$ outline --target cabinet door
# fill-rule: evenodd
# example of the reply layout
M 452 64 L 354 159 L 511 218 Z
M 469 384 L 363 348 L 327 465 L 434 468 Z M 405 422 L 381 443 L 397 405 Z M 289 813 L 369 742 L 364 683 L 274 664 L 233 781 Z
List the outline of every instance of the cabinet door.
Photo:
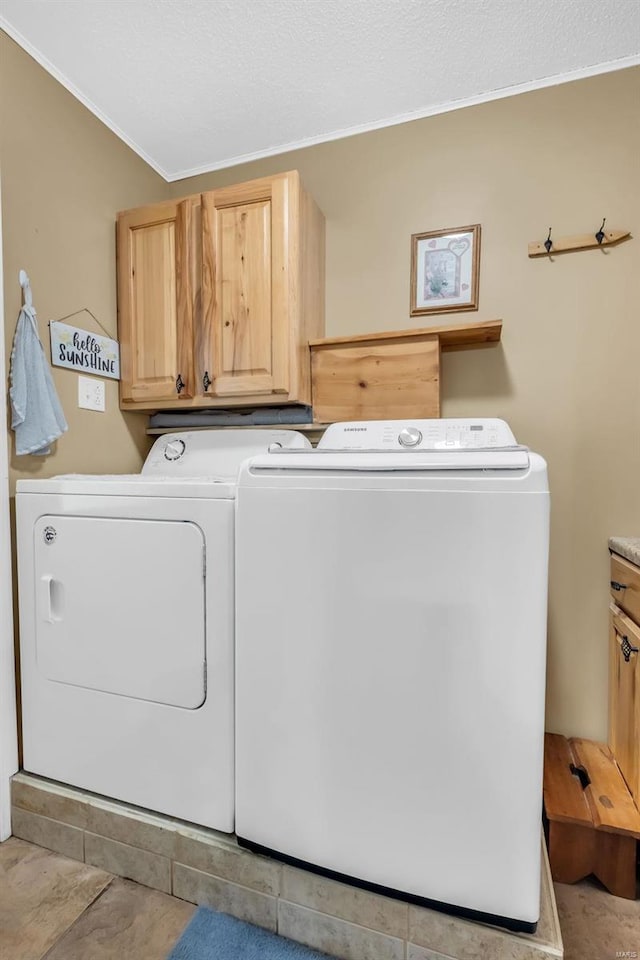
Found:
M 191 398 L 194 394 L 193 353 L 193 333 L 200 286 L 200 226 L 199 209 L 200 197 L 176 202 L 162 203 L 121 214 L 118 219 L 118 277 L 119 333 L 122 351 L 121 400 L 126 401 L 148 401 Z
M 630 648 L 640 648 L 640 628 L 617 608 L 612 605 L 610 625 L 609 716 L 609 745 L 628 786 L 636 801 L 640 800 L 640 666 L 639 653 Z
M 298 209 L 299 199 L 297 175 L 284 174 L 206 193 L 202 197 L 203 239 L 203 315 L 202 336 L 196 351 L 202 367 L 198 380 L 206 373 L 211 382 L 208 393 L 217 396 L 233 396 L 270 393 L 285 394 L 289 391 L 291 341 L 297 296 Z

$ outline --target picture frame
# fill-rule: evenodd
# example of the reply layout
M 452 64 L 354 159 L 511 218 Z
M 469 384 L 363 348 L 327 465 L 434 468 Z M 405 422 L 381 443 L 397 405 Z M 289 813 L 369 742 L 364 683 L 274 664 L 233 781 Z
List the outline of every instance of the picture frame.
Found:
M 410 316 L 460 311 L 473 311 L 478 309 L 479 271 L 481 224 L 426 232 L 412 235 L 411 240 L 411 277 Z

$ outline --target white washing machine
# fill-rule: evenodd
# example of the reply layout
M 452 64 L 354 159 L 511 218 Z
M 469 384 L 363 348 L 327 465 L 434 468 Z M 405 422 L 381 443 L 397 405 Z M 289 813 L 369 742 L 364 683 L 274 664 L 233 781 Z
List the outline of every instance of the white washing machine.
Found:
M 549 506 L 546 466 L 540 457 L 519 446 L 503 420 L 446 420 L 334 424 L 327 430 L 317 450 L 265 454 L 245 464 L 239 478 L 237 514 L 236 733 L 236 831 L 243 844 L 366 886 L 515 929 L 534 930 L 539 911 Z
M 24 768 L 33 773 L 223 831 L 233 831 L 234 516 L 237 474 L 241 461 L 273 445 L 309 447 L 302 434 L 273 430 L 187 432 L 158 438 L 138 476 L 70 476 L 18 481 L 16 495 Z

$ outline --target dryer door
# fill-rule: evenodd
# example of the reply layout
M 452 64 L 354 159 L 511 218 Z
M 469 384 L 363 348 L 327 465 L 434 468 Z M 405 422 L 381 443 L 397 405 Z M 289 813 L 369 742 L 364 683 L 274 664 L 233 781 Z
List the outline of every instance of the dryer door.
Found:
M 34 572 L 36 615 L 36 652 L 38 669 L 50 680 L 123 696 L 192 709 L 201 705 L 205 698 L 205 543 L 202 531 L 195 523 L 177 521 L 61 516 L 40 516 L 34 527 Z

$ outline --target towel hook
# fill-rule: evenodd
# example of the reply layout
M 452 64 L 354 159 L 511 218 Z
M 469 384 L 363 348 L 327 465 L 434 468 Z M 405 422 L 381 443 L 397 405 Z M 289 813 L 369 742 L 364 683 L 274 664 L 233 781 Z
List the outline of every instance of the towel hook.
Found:
M 550 253 L 552 247 L 551 234 L 551 227 L 549 227 L 548 236 L 544 243 L 544 246 L 548 254 L 549 253 Z
M 599 244 L 603 244 L 602 243 L 605 238 L 604 227 L 607 218 L 603 218 L 602 224 L 597 233 L 596 231 L 595 237 L 598 243 Z
M 31 289 L 29 276 L 24 269 L 20 269 L 19 274 L 19 282 L 22 290 L 24 306 L 31 317 L 34 324 L 36 313 L 33 307 L 33 297 Z

